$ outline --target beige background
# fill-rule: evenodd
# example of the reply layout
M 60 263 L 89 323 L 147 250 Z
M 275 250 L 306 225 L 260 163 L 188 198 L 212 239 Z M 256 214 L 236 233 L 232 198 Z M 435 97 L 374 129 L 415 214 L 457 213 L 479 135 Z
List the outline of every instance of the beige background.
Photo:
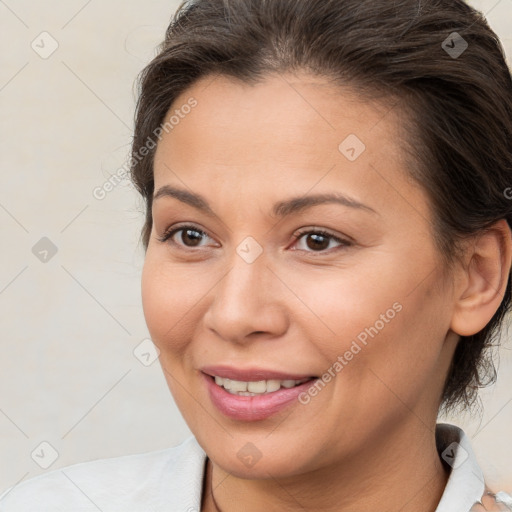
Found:
M 0 71 L 0 165 L 0 230 L 1 236 L 0 269 L 1 356 L 0 368 L 0 491 L 45 471 L 41 466 L 53 462 L 48 471 L 81 461 L 147 451 L 175 445 L 190 434 L 173 402 L 157 361 L 146 367 L 132 352 L 148 336 L 140 301 L 140 277 L 144 251 L 137 243 L 142 220 L 142 203 L 126 180 L 99 201 L 92 193 L 124 164 L 131 141 L 135 76 L 152 57 L 178 1 L 133 2 L 88 0 L 52 1 L 0 0 L 0 30 L 3 55 Z M 512 342 L 502 349 L 498 385 L 482 393 L 485 411 L 482 418 L 447 418 L 466 429 L 480 461 L 491 482 L 512 493 Z M 471 3 L 487 14 L 490 24 L 502 40 L 512 62 L 512 0 L 480 0 Z M 45 263 L 36 258 L 31 249 L 43 237 L 50 239 L 58 252 Z M 44 53 L 59 45 L 50 56 Z

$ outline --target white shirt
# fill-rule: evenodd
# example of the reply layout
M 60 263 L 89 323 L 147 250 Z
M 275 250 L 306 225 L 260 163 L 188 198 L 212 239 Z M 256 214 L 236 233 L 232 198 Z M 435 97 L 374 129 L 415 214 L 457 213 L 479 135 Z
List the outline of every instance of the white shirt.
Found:
M 8 489 L 0 497 L 0 512 L 191 512 L 200 512 L 202 485 L 206 459 L 206 454 L 193 436 L 175 447 L 139 454 L 110 458 L 75 464 L 40 475 Z M 441 457 L 450 462 L 451 470 L 448 481 L 436 512 L 469 512 L 472 506 L 479 502 L 485 491 L 484 477 L 465 433 L 457 426 L 441 423 L 436 426 L 437 449 Z

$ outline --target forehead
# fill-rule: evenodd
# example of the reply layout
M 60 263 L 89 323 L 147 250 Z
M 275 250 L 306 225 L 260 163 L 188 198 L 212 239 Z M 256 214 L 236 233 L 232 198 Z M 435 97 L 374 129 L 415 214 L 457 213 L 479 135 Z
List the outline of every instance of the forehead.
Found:
M 417 194 L 418 208 L 426 201 L 422 193 L 408 177 L 401 147 L 404 137 L 401 111 L 389 104 L 366 101 L 353 89 L 336 86 L 324 79 L 305 74 L 269 75 L 265 80 L 256 84 L 248 84 L 221 75 L 205 77 L 183 92 L 173 103 L 165 119 L 175 116 L 172 129 L 164 133 L 156 151 L 154 170 L 156 188 L 169 182 L 213 192 L 256 191 L 277 196 L 287 192 L 304 195 L 310 188 L 341 189 L 363 200 L 368 199 L 376 204 L 389 202 L 390 197 Z M 193 108 L 182 108 L 192 100 L 196 103 Z
M 288 150 L 287 158 L 303 158 L 303 153 L 314 153 L 317 159 L 322 152 L 337 150 L 340 143 L 352 134 L 362 140 L 367 148 L 374 151 L 383 146 L 397 145 L 399 128 L 398 109 L 390 109 L 389 105 L 363 100 L 353 88 L 336 86 L 324 79 L 302 73 L 297 75 L 284 74 L 270 75 L 257 84 L 248 84 L 222 75 L 208 76 L 195 83 L 174 101 L 165 119 L 176 118 L 176 114 L 193 99 L 198 103 L 188 114 L 180 116 L 179 123 L 173 126 L 172 137 L 164 137 L 170 145 L 190 144 L 195 143 L 203 152 L 222 153 L 225 161 L 232 157 L 237 158 L 237 149 L 245 148 L 245 158 L 252 154 L 246 152 L 251 149 L 256 153 L 263 149 L 274 156 Z

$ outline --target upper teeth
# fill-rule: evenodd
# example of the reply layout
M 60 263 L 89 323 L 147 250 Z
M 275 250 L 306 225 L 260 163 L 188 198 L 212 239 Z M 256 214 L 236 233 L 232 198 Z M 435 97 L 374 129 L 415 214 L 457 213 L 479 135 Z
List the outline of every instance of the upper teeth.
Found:
M 261 394 L 273 392 L 279 390 L 281 387 L 290 388 L 309 380 L 309 377 L 301 380 L 266 380 L 251 382 L 233 380 L 216 376 L 215 379 L 216 384 L 223 387 L 232 394 L 236 394 L 246 396 L 252 396 L 256 394 Z

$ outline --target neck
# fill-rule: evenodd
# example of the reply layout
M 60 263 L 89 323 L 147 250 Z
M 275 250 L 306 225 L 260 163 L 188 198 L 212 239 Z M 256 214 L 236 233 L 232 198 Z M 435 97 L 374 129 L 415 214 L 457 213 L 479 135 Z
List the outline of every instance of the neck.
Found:
M 435 512 L 444 490 L 449 475 L 438 456 L 435 440 L 435 422 L 430 430 L 414 416 L 411 422 L 415 428 L 409 426 L 393 431 L 384 443 L 382 436 L 373 443 L 367 444 L 352 458 L 330 467 L 283 479 L 273 478 L 262 480 L 250 480 L 234 477 L 209 460 L 205 477 L 205 490 L 201 511 L 208 512 L 235 512 L 241 510 L 248 512 L 275 512 L 285 510 L 289 511 L 320 510 L 324 512 L 366 512 L 378 510 L 382 512 L 395 512 L 399 510 L 414 510 L 418 512 Z

